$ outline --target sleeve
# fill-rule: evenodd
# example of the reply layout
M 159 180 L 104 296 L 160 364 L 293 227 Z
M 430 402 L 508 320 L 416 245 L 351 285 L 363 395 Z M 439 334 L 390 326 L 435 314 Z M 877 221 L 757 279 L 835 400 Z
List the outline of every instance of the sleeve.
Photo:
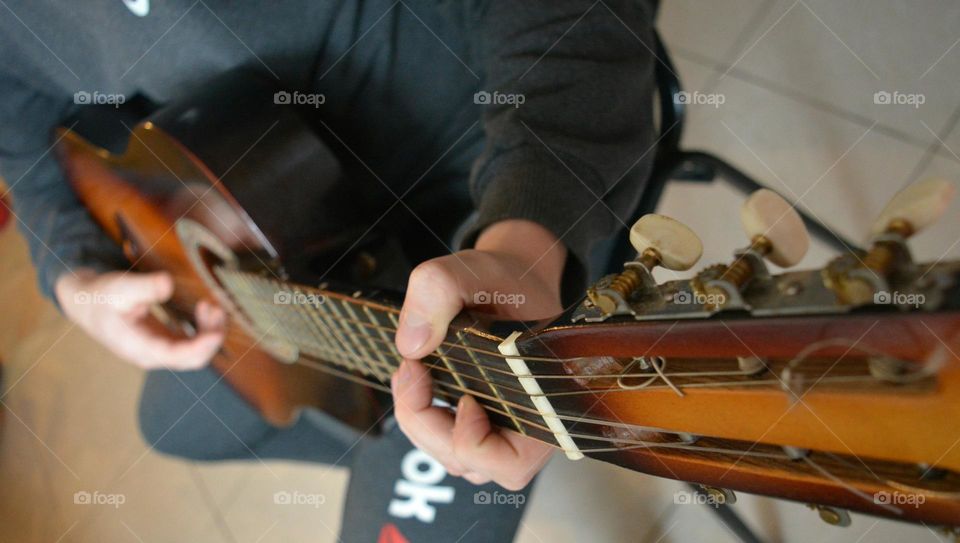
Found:
M 485 148 L 471 171 L 471 192 L 478 209 L 478 219 L 466 237 L 469 244 L 488 225 L 511 217 L 536 221 L 552 231 L 567 246 L 570 256 L 564 276 L 564 293 L 583 291 L 592 243 L 611 236 L 629 216 L 639 200 L 652 165 L 654 137 L 653 104 L 654 79 L 653 24 L 655 5 L 640 0 L 593 2 L 570 0 L 494 0 L 476 4 L 472 19 L 476 27 L 473 55 L 485 74 L 483 88 L 474 99 L 484 107 Z
M 58 101 L 24 84 L 13 77 L 0 72 L 0 158 L 0 172 L 13 198 L 13 209 L 19 228 L 28 242 L 31 257 L 36 269 L 41 292 L 56 303 L 52 290 L 60 275 L 82 267 L 103 271 L 125 267 L 125 261 L 121 251 L 94 222 L 77 198 L 64 177 L 53 148 L 55 127 L 61 124 L 72 104 L 65 100 Z

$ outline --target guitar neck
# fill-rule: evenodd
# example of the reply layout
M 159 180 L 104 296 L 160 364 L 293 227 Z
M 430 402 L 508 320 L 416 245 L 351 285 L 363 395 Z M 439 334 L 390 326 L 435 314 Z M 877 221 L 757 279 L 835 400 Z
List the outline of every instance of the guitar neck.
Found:
M 248 317 L 258 340 L 268 338 L 294 347 L 297 361 L 389 393 L 390 377 L 404 359 L 395 347 L 394 337 L 399 324 L 400 304 L 357 294 L 352 295 L 292 283 L 248 272 L 219 268 L 215 273 L 243 314 Z M 442 345 L 421 361 L 432 371 L 435 399 L 454 405 L 463 394 L 470 393 L 487 410 L 494 424 L 555 444 L 552 430 L 547 427 L 536 406 L 497 347 L 502 339 L 482 331 L 478 321 L 465 314 L 454 320 Z

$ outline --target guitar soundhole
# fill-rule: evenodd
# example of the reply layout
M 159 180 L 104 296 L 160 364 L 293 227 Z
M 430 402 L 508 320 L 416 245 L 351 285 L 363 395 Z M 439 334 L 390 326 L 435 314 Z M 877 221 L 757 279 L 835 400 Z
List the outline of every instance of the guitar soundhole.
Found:
M 262 334 L 234 302 L 227 289 L 222 285 L 213 272 L 214 268 L 238 269 L 239 265 L 237 257 L 230 248 L 202 225 L 188 219 L 179 219 L 176 224 L 176 230 L 185 251 L 195 271 L 213 295 L 217 302 L 230 316 L 231 321 L 239 326 L 251 337 L 259 340 L 258 346 L 279 360 L 290 363 L 295 362 L 299 357 L 299 351 L 295 346 L 276 337 Z

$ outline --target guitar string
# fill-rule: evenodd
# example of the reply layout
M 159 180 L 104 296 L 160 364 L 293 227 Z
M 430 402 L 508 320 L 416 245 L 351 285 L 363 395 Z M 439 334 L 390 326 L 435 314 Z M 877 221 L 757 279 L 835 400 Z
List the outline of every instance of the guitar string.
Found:
M 541 412 L 528 406 L 511 401 L 503 400 L 477 390 L 461 387 L 457 385 L 437 380 L 436 385 L 454 391 L 472 395 L 486 401 L 499 405 L 508 406 L 525 414 L 528 413 L 542 418 Z M 633 430 L 650 431 L 664 431 L 656 428 L 648 428 L 617 421 L 581 416 L 574 416 L 558 414 L 559 419 L 577 423 L 583 423 L 600 426 L 615 426 Z M 339 370 L 333 369 L 336 374 L 344 376 L 349 375 L 350 380 L 375 387 L 386 392 L 390 392 L 390 388 L 380 383 Z M 552 430 L 521 417 L 521 421 L 528 425 L 535 426 L 552 434 Z M 589 436 L 583 435 L 584 438 L 615 442 L 620 441 L 599 435 L 595 436 Z M 481 404 L 484 408 L 512 418 L 510 414 L 485 404 Z M 333 368 L 315 363 L 308 365 L 320 370 Z M 444 371 L 442 367 L 435 366 L 434 368 Z M 524 397 L 530 397 L 530 395 L 523 393 Z M 304 356 L 313 356 L 305 353 Z
M 650 374 L 618 374 L 617 378 L 632 377 L 646 377 L 650 379 L 641 387 L 629 387 L 636 391 L 641 388 L 654 390 L 668 387 L 677 390 L 668 378 L 688 374 L 692 376 L 704 377 L 735 374 L 739 372 L 684 372 L 676 374 L 664 374 L 660 371 L 660 375 L 650 378 Z M 487 386 L 497 386 L 502 390 L 508 390 L 527 398 L 532 398 L 530 394 L 510 386 L 490 380 L 480 379 L 465 373 L 459 372 L 432 364 L 427 364 L 431 369 L 474 381 L 482 382 Z M 544 393 L 543 396 L 569 396 L 624 391 L 624 388 L 595 388 L 582 390 Z M 846 377 L 822 377 L 818 382 L 859 382 L 875 380 L 874 376 L 850 376 Z M 448 356 L 448 360 L 508 375 L 512 378 L 519 378 L 514 374 L 489 365 L 479 364 Z M 740 381 L 733 384 L 732 387 L 774 385 L 782 381 L 768 379 L 766 380 Z M 536 374 L 532 376 L 539 379 L 552 377 L 577 378 L 611 378 L 614 376 L 598 375 L 567 375 L 561 376 Z M 489 398 L 490 401 L 497 401 L 502 405 L 530 411 L 525 406 L 499 398 Z M 719 388 L 727 388 L 715 383 L 686 383 L 684 387 L 704 388 L 708 387 Z M 356 354 L 338 353 L 330 348 L 330 354 L 348 358 L 364 358 Z M 668 382 L 666 386 L 651 385 L 659 377 Z M 339 330 L 355 339 L 359 335 L 351 331 Z M 477 394 L 476 390 L 460 387 L 461 392 Z M 468 350 L 465 346 L 455 343 L 452 347 Z M 364 359 L 375 366 L 380 362 L 368 359 Z M 381 341 L 380 338 L 367 338 L 366 339 Z M 345 372 L 340 376 L 349 379 Z
M 352 297 L 348 295 L 302 286 L 294 286 L 286 285 L 287 290 L 307 290 L 318 294 L 325 299 L 329 298 L 339 300 L 344 306 L 348 303 L 368 307 L 397 316 L 401 310 L 379 303 L 370 303 L 365 300 Z M 470 352 L 479 353 L 501 359 L 510 358 L 499 352 L 454 342 L 444 341 L 440 344 Z M 562 358 L 525 355 L 521 357 L 526 361 L 533 361 L 555 363 L 565 363 L 598 357 L 584 357 Z M 360 326 L 380 330 L 394 334 L 398 332 L 396 328 L 371 322 L 346 318 L 337 319 Z M 279 287 L 285 286 L 275 280 L 261 277 L 257 274 L 243 271 L 219 268 L 225 272 L 267 281 Z M 231 295 L 262 305 L 277 307 L 273 300 L 265 301 L 254 295 L 248 296 L 242 293 L 230 291 Z M 554 375 L 533 375 L 538 378 L 595 378 L 588 375 Z M 370 337 L 377 342 L 383 342 L 382 338 Z M 834 338 L 841 341 L 850 341 L 845 338 Z M 498 368 L 489 367 L 488 369 L 498 370 Z M 311 307 L 318 307 L 323 304 L 319 304 Z
M 518 377 L 514 373 L 491 365 L 480 364 L 448 355 L 452 349 L 459 349 L 468 352 L 477 352 L 497 357 L 499 359 L 507 359 L 505 355 L 482 349 L 445 341 L 441 344 L 451 346 L 443 353 L 450 361 L 487 370 L 514 378 Z M 534 373 L 530 376 L 539 379 L 570 380 L 628 378 L 651 378 L 651 373 L 591 374 L 550 374 Z M 672 378 L 681 377 L 719 377 L 752 375 L 752 373 L 743 371 L 701 371 L 697 372 L 678 372 L 666 374 L 662 377 Z M 392 356 L 399 356 L 392 343 L 381 338 L 359 334 L 351 330 L 340 330 L 339 333 L 353 340 L 359 338 L 376 343 L 386 345 Z M 588 359 L 591 357 L 579 357 L 566 359 L 525 356 L 521 357 L 526 361 L 566 362 Z M 380 326 L 352 319 L 337 319 L 394 333 L 396 329 L 390 327 Z M 780 382 L 775 380 L 763 380 L 761 381 L 742 381 L 734 383 L 734 386 L 748 386 L 774 384 Z M 580 393 L 577 390 L 571 392 L 549 393 L 545 395 L 567 395 Z M 601 391 L 605 390 L 614 391 L 620 388 L 594 389 L 583 392 Z M 847 346 L 852 343 L 849 339 L 837 338 Z M 868 379 L 872 376 L 853 376 L 854 379 Z M 697 386 L 712 386 L 711 382 Z M 846 380 L 846 377 L 830 379 Z M 365 359 L 368 363 L 372 359 Z
M 676 389 L 669 380 L 678 377 L 722 377 L 755 375 L 746 371 L 700 371 L 651 374 L 647 373 L 597 374 L 580 374 L 564 375 L 532 373 L 531 377 L 538 379 L 601 379 L 648 378 L 644 386 L 596 388 L 568 391 L 542 393 L 545 397 L 578 395 L 646 389 L 655 390 L 665 388 Z M 783 384 L 783 379 L 761 379 L 757 380 L 738 381 L 726 386 L 722 383 L 708 382 L 684 383 L 682 387 L 705 388 L 733 388 L 741 386 L 758 386 Z M 516 379 L 516 374 L 488 364 L 479 364 L 449 355 L 452 349 L 447 349 L 442 355 L 449 361 L 490 371 Z M 526 395 L 525 391 L 490 380 L 481 379 L 462 372 L 456 372 L 444 367 L 432 366 L 436 370 L 472 380 L 496 385 L 520 394 Z M 875 382 L 881 381 L 872 375 L 855 376 L 821 377 L 818 382 L 836 383 Z M 351 339 L 363 338 L 373 342 L 387 345 L 391 356 L 400 358 L 392 343 L 380 338 L 362 335 L 350 330 L 340 330 L 339 333 Z M 376 364 L 381 362 L 356 354 L 345 352 L 345 356 Z M 806 351 L 802 357 L 798 357 L 788 362 L 787 367 L 795 366 L 797 361 L 811 354 Z M 472 349 L 462 345 L 446 343 L 451 346 L 468 352 Z M 667 385 L 653 385 L 657 378 L 663 379 Z M 383 327 L 389 331 L 394 329 Z
M 609 443 L 616 446 L 606 447 L 582 447 L 577 450 L 584 454 L 593 453 L 616 452 L 643 449 L 662 449 L 754 457 L 785 461 L 787 465 L 793 463 L 793 458 L 789 454 L 709 446 L 704 446 L 682 442 L 664 442 L 622 438 L 611 438 L 606 436 L 569 432 L 571 437 L 592 441 Z M 904 487 L 915 491 L 953 496 L 957 493 L 938 491 L 924 488 L 888 478 L 875 475 L 872 470 L 850 463 L 840 456 L 825 451 L 822 453 L 853 470 L 857 471 L 864 477 L 868 476 L 894 488 Z M 852 493 L 861 497 L 865 494 L 812 459 L 808 456 L 804 457 L 805 462 L 817 471 Z M 364 380 L 346 372 L 339 371 L 324 364 L 307 363 L 322 371 L 331 371 L 336 375 L 359 381 Z M 552 431 L 543 425 L 520 417 L 519 421 L 528 426 L 552 435 Z M 506 418 L 518 419 L 506 412 L 483 404 L 484 409 L 492 411 Z M 540 441 L 557 450 L 564 450 L 559 445 L 551 441 L 544 439 Z M 368 383 L 382 390 L 389 392 L 389 388 L 377 383 Z M 450 399 L 454 399 L 452 393 L 444 391 L 439 392 Z
M 571 437 L 614 443 L 627 444 L 627 447 L 621 446 L 605 448 L 581 449 L 581 452 L 592 452 L 619 451 L 631 448 L 651 448 L 656 447 L 700 450 L 704 452 L 710 452 L 704 449 L 684 444 L 674 444 L 654 443 L 634 440 L 614 439 L 601 436 L 586 435 L 575 433 Z M 658 370 L 659 377 L 663 379 L 671 389 L 677 390 L 666 377 L 673 376 L 694 376 L 698 377 L 709 376 L 733 376 L 750 374 L 746 372 L 682 372 L 666 375 Z M 621 374 L 616 376 L 608 375 L 551 375 L 533 376 L 540 378 L 573 378 L 577 379 L 588 378 L 639 377 L 650 377 L 650 374 Z M 319 364 L 317 369 L 332 370 L 342 377 L 387 391 L 391 389 L 378 383 L 357 377 L 347 372 L 342 372 Z M 833 475 L 811 460 L 805 458 L 807 463 L 848 490 L 859 496 L 863 493 L 842 480 Z M 481 404 L 486 409 L 491 410 L 508 417 L 515 422 L 519 421 L 524 424 L 534 426 L 551 434 L 549 429 L 529 421 L 525 418 L 519 418 L 514 415 L 486 405 Z M 454 344 L 444 341 L 443 344 L 469 352 L 479 352 L 499 358 L 508 358 L 502 354 L 486 350 L 459 344 Z M 395 334 L 396 329 L 391 328 L 351 319 L 347 319 L 341 316 L 339 320 L 348 320 L 356 325 L 383 329 Z M 510 402 L 505 402 L 503 398 L 496 398 L 484 395 L 487 401 L 491 401 L 504 406 L 508 403 L 516 409 L 532 412 L 529 408 Z M 447 359 L 480 368 L 485 368 L 507 374 L 495 367 L 475 363 L 447 356 Z M 478 391 L 437 381 L 439 385 L 448 387 L 457 391 L 477 395 Z M 539 360 L 549 362 L 564 362 L 565 360 L 553 358 L 524 356 L 525 360 Z M 431 369 L 456 375 L 457 373 L 433 364 L 427 364 Z M 806 353 L 802 356 L 796 357 L 788 363 L 788 368 L 792 368 L 806 357 Z M 868 380 L 872 378 L 876 380 L 874 376 L 847 376 L 846 380 Z M 460 377 L 465 377 L 483 382 L 490 386 L 490 382 L 465 374 L 460 374 Z M 712 383 L 694 383 L 682 386 L 716 386 Z M 790 459 L 787 455 L 772 455 L 768 454 L 765 456 L 781 459 Z M 712 452 L 727 452 L 739 454 L 747 454 L 742 451 L 725 451 L 717 449 Z M 359 334 L 355 334 L 350 331 L 349 336 L 358 336 L 370 341 L 370 337 Z M 778 381 L 767 380 L 753 382 L 774 384 Z M 583 393 L 600 392 L 604 390 L 586 390 Z M 521 392 L 511 387 L 500 386 L 515 392 Z M 341 303 L 346 307 L 346 299 L 341 299 Z M 647 384 L 656 380 L 656 374 Z M 561 448 L 551 443 L 547 443 L 556 448 Z M 738 386 L 745 384 L 744 382 L 734 384 Z M 511 377 L 518 377 L 510 372 Z M 445 393 L 449 397 L 453 395 L 450 393 Z
M 613 443 L 623 443 L 640 447 L 680 448 L 689 444 L 655 442 L 623 438 L 613 438 L 598 434 L 588 434 L 572 432 L 570 436 L 588 440 Z M 330 367 L 326 364 L 309 361 L 303 361 L 304 365 L 322 371 L 349 378 L 362 384 L 368 384 L 386 392 L 391 392 L 390 388 L 378 383 L 372 382 L 367 379 Z M 518 418 L 519 421 L 528 426 L 552 435 L 554 433 L 549 427 L 525 418 Z M 507 412 L 485 404 L 480 404 L 484 409 L 492 411 L 507 418 L 511 418 Z M 454 385 L 443 382 L 435 383 L 458 392 L 471 392 Z M 527 407 L 518 405 L 522 410 L 539 416 L 540 413 Z M 451 392 L 443 390 L 437 392 L 451 399 L 455 398 Z M 606 424 L 600 421 L 594 422 L 587 420 L 581 419 L 577 421 L 595 425 Z M 497 399 L 491 396 L 480 394 L 485 400 L 500 403 Z M 759 453 L 760 456 L 773 457 L 782 457 L 771 453 Z M 744 451 L 737 449 L 726 449 L 732 454 L 738 454 Z M 649 429 L 640 426 L 630 425 L 634 428 L 649 431 Z M 556 448 L 560 448 L 559 445 L 548 443 Z M 701 447 L 690 447 L 699 450 L 705 450 Z M 618 449 L 601 449 L 605 450 L 620 450 Z M 783 458 L 789 458 L 784 453 Z M 725 449 L 712 449 L 718 451 Z
M 536 396 L 553 397 L 583 395 L 613 392 L 628 392 L 640 390 L 674 389 L 668 385 L 653 385 L 648 382 L 647 386 L 627 388 L 616 387 L 602 388 L 594 388 L 557 392 L 545 392 Z M 502 390 L 506 390 L 527 397 L 535 396 L 522 389 L 491 380 L 487 380 L 462 372 L 453 371 L 447 367 L 422 360 L 425 366 L 439 372 L 481 383 L 488 386 L 492 384 Z M 611 379 L 627 377 L 646 378 L 669 378 L 679 376 L 691 376 L 710 377 L 718 374 L 729 375 L 734 374 L 743 376 L 752 374 L 745 372 L 682 372 L 675 374 L 670 373 L 656 374 L 645 373 L 596 375 L 583 376 L 589 378 L 602 378 Z M 738 381 L 728 385 L 712 382 L 696 382 L 677 385 L 681 388 L 709 388 L 726 389 L 744 386 L 783 386 L 783 381 L 779 379 L 756 379 L 745 381 Z M 819 378 L 818 383 L 834 383 L 883 382 L 871 375 L 853 375 L 851 376 L 823 376 Z M 332 349 L 320 347 L 328 351 L 327 355 L 336 355 L 351 361 L 361 361 L 369 363 L 380 363 L 377 361 L 358 354 L 339 353 Z M 449 361 L 489 370 L 498 370 L 492 366 L 482 365 L 448 356 L 446 356 Z M 499 373 L 518 379 L 516 374 L 499 370 Z M 541 379 L 550 375 L 531 374 L 532 378 Z M 507 406 L 514 407 L 520 405 L 513 402 L 506 402 Z M 562 377 L 579 378 L 575 374 Z M 474 389 L 462 388 L 465 393 Z

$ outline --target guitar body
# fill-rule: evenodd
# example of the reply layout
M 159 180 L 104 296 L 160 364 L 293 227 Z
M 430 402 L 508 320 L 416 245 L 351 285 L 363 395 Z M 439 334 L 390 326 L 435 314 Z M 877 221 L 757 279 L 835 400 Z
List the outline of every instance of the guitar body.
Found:
M 101 228 L 120 245 L 136 271 L 168 271 L 175 280 L 175 295 L 165 309 L 172 322 L 190 321 L 190 311 L 200 299 L 217 299 L 190 260 L 174 224 L 186 217 L 206 227 L 241 255 L 281 274 L 279 262 L 296 262 L 308 245 L 342 251 L 345 243 L 339 239 L 354 219 L 338 161 L 291 109 L 273 105 L 273 89 L 254 78 L 233 76 L 220 80 L 192 99 L 167 107 L 133 127 L 125 153 L 114 156 L 70 131 L 64 133 L 57 150 L 73 187 Z M 211 363 L 230 385 L 271 423 L 280 427 L 292 424 L 303 407 L 322 409 L 357 428 L 367 431 L 378 412 L 369 390 L 303 366 L 281 362 L 260 347 L 261 338 L 253 337 L 231 320 L 223 348 Z

